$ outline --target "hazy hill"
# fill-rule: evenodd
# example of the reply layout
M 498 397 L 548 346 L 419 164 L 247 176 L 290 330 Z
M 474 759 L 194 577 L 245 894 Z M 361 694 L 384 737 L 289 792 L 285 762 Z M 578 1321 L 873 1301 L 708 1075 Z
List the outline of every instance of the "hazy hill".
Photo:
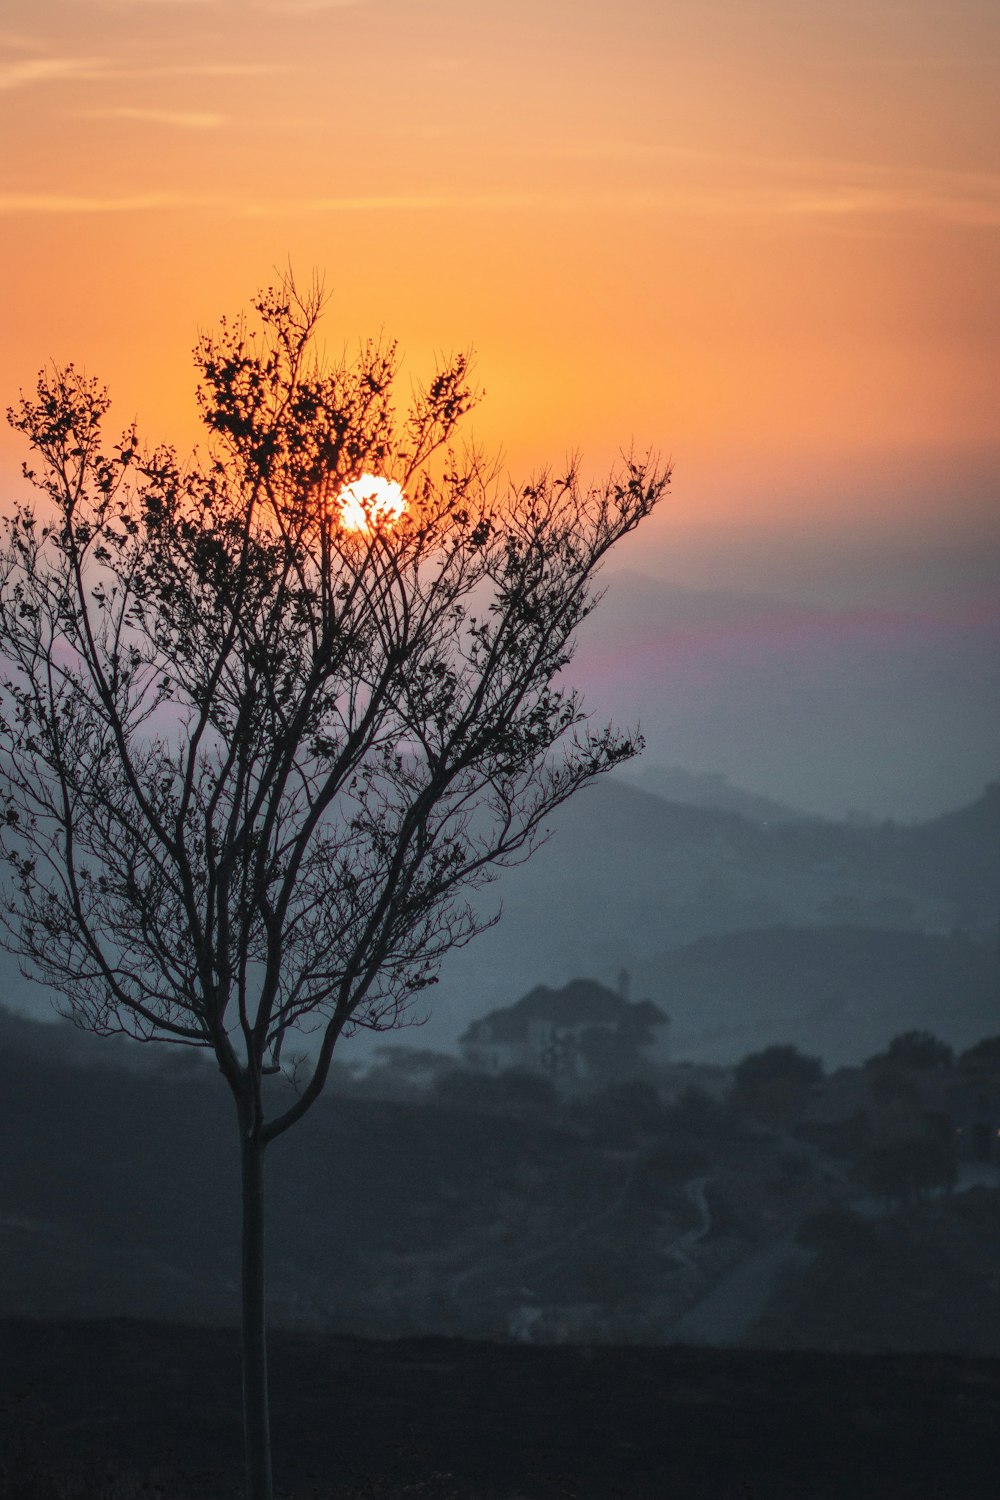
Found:
M 746 1300 L 781 1317 L 780 1269 L 804 1268 L 793 1242 L 800 1225 L 856 1197 L 849 1164 L 780 1131 L 765 1129 L 727 1104 L 684 1095 L 671 1107 L 634 1085 L 575 1103 L 467 1074 L 462 1088 L 411 1103 L 334 1089 L 268 1155 L 269 1297 L 274 1325 L 390 1337 L 423 1334 L 549 1342 L 668 1344 L 702 1302 L 728 1301 L 729 1339 L 749 1337 Z M 238 1151 L 235 1111 L 217 1074 L 72 1067 L 46 1058 L 40 1035 L 27 1053 L 14 1046 L 0 1017 L 0 1318 L 150 1318 L 214 1325 L 236 1322 L 238 1306 Z M 981 1219 L 946 1235 L 937 1206 L 928 1221 L 879 1228 L 882 1323 L 903 1346 L 997 1353 L 998 1327 L 975 1310 L 996 1300 L 996 1194 L 980 1193 Z M 871 1335 L 849 1283 L 865 1276 L 861 1256 L 839 1286 L 835 1331 L 820 1286 L 799 1286 L 805 1334 L 842 1347 L 869 1346 Z M 906 1253 L 906 1286 L 891 1285 L 892 1248 Z
M 9 1144 L 0 1157 L 0 1316 L 140 1316 L 234 1322 L 238 1313 L 239 1164 L 236 1111 L 224 1083 L 210 1067 L 194 1072 L 77 1067 L 45 1055 L 46 1044 L 59 1041 L 60 1026 L 25 1022 L 14 1032 L 0 1011 L 0 1137 Z M 336 1096 L 334 1090 L 268 1152 L 269 1293 L 277 1322 L 325 1322 L 368 1332 L 447 1331 L 503 1331 L 485 1302 L 491 1281 L 477 1278 L 500 1244 L 500 1227 L 534 1245 L 546 1243 L 619 1191 L 620 1165 L 554 1123 L 461 1107 Z M 169 1059 L 171 1048 L 145 1049 L 150 1058 Z M 456 1278 L 468 1272 L 468 1296 Z
M 642 724 L 650 762 L 712 769 L 779 802 L 840 818 L 853 809 L 911 820 L 964 800 L 996 774 L 1000 727 L 1000 604 L 947 614 L 926 610 L 824 609 L 749 594 L 688 589 L 632 572 L 607 574 L 607 594 L 584 629 L 570 675 L 598 719 Z
M 947 936 L 852 927 L 794 928 L 779 926 L 704 938 L 639 964 L 635 977 L 640 990 L 669 996 L 675 1055 L 706 1061 L 730 1062 L 753 1050 L 792 1039 L 801 1050 L 820 1055 L 829 1066 L 859 1061 L 883 1048 L 887 1037 L 911 1029 L 932 1030 L 960 1050 L 968 1047 L 1000 1022 L 1000 968 L 994 948 L 960 935 Z
M 946 893 L 954 905 L 959 921 L 990 922 L 991 907 L 994 920 L 1000 916 L 1000 781 L 995 781 L 971 804 L 920 825 L 900 828 L 895 835 L 893 856 L 896 868 L 909 871 L 911 879 Z
M 627 783 L 670 802 L 739 813 L 752 822 L 763 823 L 798 821 L 805 819 L 808 815 L 771 798 L 765 797 L 733 784 L 720 772 L 694 772 L 678 766 L 647 765 L 644 757 L 621 770 L 619 777 Z
M 451 959 L 427 1004 L 432 1017 L 421 1043 L 447 1046 L 474 1016 L 514 1001 L 538 982 L 558 987 L 579 974 L 614 983 L 622 966 L 634 973 L 633 991 L 674 1013 L 686 1003 L 674 992 L 674 979 L 656 956 L 701 940 L 766 929 L 882 930 L 890 934 L 895 967 L 881 963 L 876 993 L 828 1029 L 839 1060 L 856 1060 L 870 1052 L 873 1029 L 883 1046 L 906 1007 L 913 973 L 921 970 L 927 935 L 941 940 L 956 929 L 973 938 L 986 972 L 996 960 L 997 915 L 1000 910 L 1000 838 L 995 835 L 1000 797 L 994 788 L 960 813 L 922 825 L 853 826 L 810 820 L 762 826 L 732 811 L 670 803 L 619 780 L 606 780 L 575 799 L 554 818 L 555 834 L 528 864 L 503 876 L 485 895 L 504 906 L 501 924 Z M 804 969 L 795 1003 L 765 1001 L 758 982 L 746 993 L 743 1023 L 750 1033 L 766 1015 L 782 1013 L 795 1023 L 813 1003 L 814 971 Z M 939 1028 L 947 1031 L 951 1014 L 965 1005 L 953 997 L 948 981 L 920 1002 Z M 705 1011 L 702 1032 L 724 1023 Z M 856 950 L 860 937 L 838 939 Z M 805 1040 L 793 1032 L 783 1040 Z
M 762 824 L 731 810 L 666 801 L 620 779 L 606 778 L 571 801 L 553 818 L 553 836 L 526 865 L 506 873 L 481 896 L 485 911 L 503 905 L 503 921 L 446 962 L 440 985 L 420 997 L 415 1014 L 431 1016 L 425 1029 L 400 1038 L 420 1046 L 449 1047 L 477 1016 L 512 1003 L 539 983 L 558 988 L 579 976 L 614 985 L 623 966 L 633 973 L 633 999 L 648 997 L 676 1018 L 682 1046 L 719 1048 L 724 1031 L 745 1051 L 778 1024 L 789 1028 L 776 1038 L 818 1048 L 830 1062 L 856 1061 L 885 1044 L 894 1031 L 924 1023 L 959 1045 L 967 1039 L 967 1024 L 995 1032 L 997 1024 L 980 1024 L 997 958 L 997 919 L 1000 912 L 1000 786 L 993 785 L 973 804 L 925 824 L 855 826 L 812 819 Z M 784 938 L 783 978 L 773 991 L 754 968 L 741 990 L 740 944 L 752 950 L 754 931 L 779 934 L 805 928 L 813 936 Z M 663 957 L 703 940 L 718 940 L 713 951 L 732 976 L 716 991 L 703 994 Z M 1 998 L 47 1011 L 45 995 L 20 978 L 13 958 L 0 954 Z M 967 934 L 977 978 L 970 979 L 945 940 L 953 931 Z M 106 1043 L 69 1031 L 59 1045 L 98 1060 Z M 812 1013 L 831 994 L 842 995 L 845 1009 L 820 1025 Z M 867 978 L 855 978 L 875 957 L 875 939 L 864 939 L 865 931 L 889 933 Z M 342 1057 L 364 1055 L 369 1042 L 363 1035 L 343 1049 Z M 940 970 L 926 962 L 929 950 L 951 956 Z M 831 957 L 823 947 L 825 928 L 833 931 Z
M 404 1103 L 331 1091 L 268 1155 L 269 1294 L 275 1321 L 398 1336 L 410 1332 L 503 1335 L 524 1303 L 558 1306 L 597 1325 L 633 1330 L 678 1314 L 709 1276 L 739 1257 L 762 1229 L 749 1182 L 781 1175 L 778 1158 L 762 1160 L 756 1142 L 720 1136 L 712 1150 L 742 1184 L 739 1213 L 727 1212 L 698 1272 L 688 1261 L 660 1268 L 663 1235 L 681 1236 L 698 1220 L 683 1184 L 704 1170 L 704 1153 L 676 1127 L 651 1161 L 638 1148 L 628 1099 L 587 1116 L 569 1116 L 547 1101 L 480 1100 L 474 1086 L 462 1097 Z M 28 1053 L 15 1048 L 0 1018 L 0 1137 L 9 1144 L 0 1157 L 0 1316 L 125 1316 L 232 1322 L 238 1312 L 238 1144 L 235 1111 L 218 1075 L 82 1068 L 46 1059 L 39 1035 Z

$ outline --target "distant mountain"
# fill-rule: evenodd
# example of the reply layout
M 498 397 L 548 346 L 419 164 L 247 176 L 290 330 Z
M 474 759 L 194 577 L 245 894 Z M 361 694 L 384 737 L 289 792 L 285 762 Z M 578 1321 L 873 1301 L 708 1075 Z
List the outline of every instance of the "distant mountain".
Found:
M 623 966 L 640 975 L 656 955 L 703 939 L 776 928 L 883 930 L 897 934 L 896 952 L 903 952 L 904 935 L 941 937 L 955 930 L 966 933 L 986 955 L 996 955 L 997 919 L 1000 912 L 1000 838 L 994 837 L 997 798 L 992 790 L 963 812 L 922 825 L 853 826 L 816 820 L 760 825 L 733 811 L 673 803 L 611 778 L 583 792 L 553 819 L 553 837 L 524 867 L 504 874 L 484 895 L 484 909 L 502 901 L 503 920 L 467 949 L 448 958 L 439 987 L 427 996 L 427 1045 L 450 1045 L 473 1017 L 509 1003 L 538 983 L 556 987 L 581 974 L 613 984 Z M 869 1021 L 850 1017 L 830 1038 L 842 1056 L 857 1056 L 868 1045 Z M 673 996 L 652 983 L 653 974 L 642 993 L 670 1012 Z M 897 1025 L 897 1003 L 887 994 L 885 1028 Z M 879 1031 L 879 1004 L 872 998 L 872 1025 Z M 882 1028 L 877 1039 L 883 1045 L 891 1033 Z
M 503 907 L 501 923 L 447 959 L 439 985 L 418 998 L 413 1015 L 430 1017 L 424 1030 L 400 1038 L 436 1048 L 451 1048 L 470 1023 L 491 1009 L 507 1006 L 540 983 L 556 989 L 579 975 L 614 985 L 623 967 L 648 979 L 631 992 L 674 1012 L 673 980 L 659 964 L 660 956 L 703 940 L 767 930 L 889 932 L 900 979 L 887 979 L 883 996 L 868 990 L 866 1004 L 827 1029 L 829 1059 L 852 1059 L 885 1045 L 893 1031 L 907 1028 L 900 1007 L 913 956 L 928 952 L 920 944 L 958 931 L 995 962 L 1000 901 L 1000 788 L 993 786 L 970 806 L 924 824 L 858 826 L 814 820 L 758 823 L 735 811 L 667 801 L 616 778 L 605 778 L 562 807 L 552 819 L 552 837 L 525 866 L 504 873 L 478 897 L 485 913 Z M 809 1007 L 822 962 L 803 970 L 798 992 L 776 1016 L 800 1017 Z M 952 999 L 942 990 L 925 1014 L 932 1030 L 937 1012 L 944 1027 L 951 1009 L 964 1014 L 961 988 Z M 24 1003 L 28 993 L 11 958 L 0 954 L 0 979 L 10 975 L 10 1003 Z M 370 1043 L 362 1036 L 338 1055 L 359 1058 Z M 756 1002 L 745 1009 L 751 1029 L 767 1010 Z M 107 1043 L 69 1033 L 94 1055 Z M 976 1034 L 1000 1030 L 1000 1012 Z M 804 1032 L 777 1036 L 775 1040 L 802 1041 Z M 716 1023 L 706 1010 L 702 1035 Z
M 796 928 L 779 926 L 704 938 L 637 964 L 634 979 L 639 992 L 655 994 L 671 1015 L 674 1056 L 727 1064 L 766 1046 L 792 1041 L 803 1051 L 820 1055 L 828 1066 L 856 1063 L 884 1048 L 886 1039 L 905 1030 L 928 1029 L 960 1050 L 1000 1026 L 1000 966 L 994 945 L 976 942 L 964 935 L 944 936 L 843 926 Z
M 809 818 L 807 814 L 775 800 L 734 785 L 720 772 L 694 772 L 678 766 L 648 766 L 641 759 L 634 770 L 628 765 L 619 775 L 626 783 L 671 802 L 739 813 L 754 823 L 771 823 L 797 821 Z
M 938 613 L 930 610 L 824 609 L 746 594 L 686 589 L 632 572 L 606 574 L 607 594 L 583 628 L 569 676 L 598 720 L 642 725 L 650 762 L 717 770 L 738 785 L 751 786 L 774 801 L 840 818 L 852 810 L 899 818 L 924 817 L 971 796 L 996 773 L 1000 730 L 1000 604 Z
M 134 1072 L 191 1070 L 203 1060 L 193 1049 L 175 1047 L 168 1050 L 158 1046 L 144 1045 L 122 1036 L 97 1036 L 74 1025 L 52 1008 L 42 1013 L 43 1020 L 13 1011 L 0 1003 L 0 1054 L 20 1057 L 28 1067 L 36 1062 L 85 1068 L 126 1070 Z M 39 999 L 46 992 L 39 990 Z
M 992 913 L 995 920 L 1000 918 L 1000 781 L 994 781 L 973 803 L 922 824 L 900 828 L 895 836 L 898 863 L 912 870 L 917 879 L 926 879 L 933 871 L 939 888 L 947 888 L 960 916 L 966 912 Z

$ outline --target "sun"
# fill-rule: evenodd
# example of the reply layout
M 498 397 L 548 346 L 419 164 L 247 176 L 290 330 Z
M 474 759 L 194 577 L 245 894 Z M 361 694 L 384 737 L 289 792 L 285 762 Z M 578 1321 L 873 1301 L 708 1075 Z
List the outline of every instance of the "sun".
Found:
M 366 473 L 343 487 L 338 497 L 341 524 L 347 529 L 368 532 L 395 523 L 405 511 L 407 503 L 403 490 L 396 481 Z

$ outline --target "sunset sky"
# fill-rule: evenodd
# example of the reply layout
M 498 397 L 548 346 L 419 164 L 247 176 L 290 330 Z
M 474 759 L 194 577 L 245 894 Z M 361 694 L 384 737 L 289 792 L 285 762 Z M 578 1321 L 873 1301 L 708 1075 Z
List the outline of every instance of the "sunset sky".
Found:
M 485 396 L 475 431 L 518 473 L 581 449 L 585 468 L 600 474 L 623 446 L 654 447 L 675 461 L 674 495 L 647 532 L 624 547 L 621 564 L 688 585 L 740 586 L 816 603 L 969 609 L 996 595 L 1000 543 L 1000 7 L 988 0 L 300 0 L 5 0 L 0 28 L 0 232 L 4 309 L 0 388 L 6 404 L 46 360 L 74 360 L 109 383 L 122 421 L 137 415 L 145 434 L 189 445 L 196 437 L 190 352 L 195 337 L 290 262 L 302 278 L 320 272 L 331 298 L 325 337 L 334 352 L 373 332 L 398 338 L 414 375 L 432 370 L 435 353 L 474 347 Z M 9 431 L 0 436 L 0 481 L 11 490 L 21 453 Z

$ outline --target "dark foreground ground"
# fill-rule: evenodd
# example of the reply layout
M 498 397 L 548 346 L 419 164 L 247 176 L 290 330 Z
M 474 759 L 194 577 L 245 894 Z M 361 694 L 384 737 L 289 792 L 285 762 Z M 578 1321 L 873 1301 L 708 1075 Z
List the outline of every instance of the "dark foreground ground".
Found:
M 272 1339 L 273 1424 L 278 1488 L 283 1495 L 363 1500 L 664 1500 L 903 1500 L 994 1500 L 1000 1490 L 1000 1361 L 936 1355 L 853 1355 L 648 1348 L 547 1348 L 437 1340 L 384 1343 L 281 1333 Z M 168 1500 L 222 1500 L 240 1493 L 239 1350 L 234 1331 L 121 1321 L 61 1323 L 0 1322 L 1 1500 L 164 1498 Z

